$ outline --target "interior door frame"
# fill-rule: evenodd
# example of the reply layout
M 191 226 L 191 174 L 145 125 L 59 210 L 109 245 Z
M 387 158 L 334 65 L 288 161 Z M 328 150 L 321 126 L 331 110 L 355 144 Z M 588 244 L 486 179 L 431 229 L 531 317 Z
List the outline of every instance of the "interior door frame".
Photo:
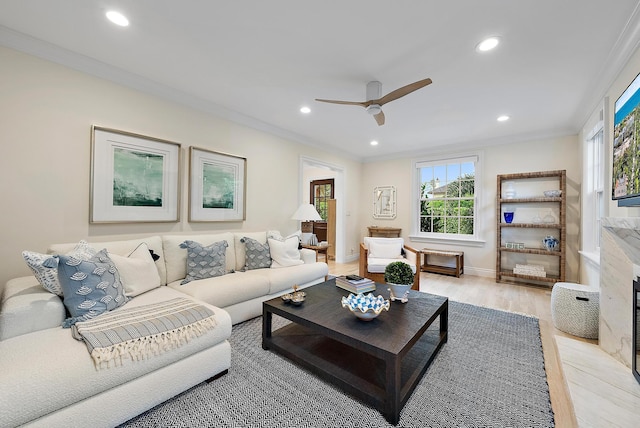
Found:
M 346 242 L 344 222 L 345 180 L 344 167 L 318 159 L 300 155 L 300 158 L 298 188 L 299 186 L 299 198 L 298 203 L 301 204 L 308 201 L 309 191 L 308 183 L 304 183 L 304 170 L 311 167 L 331 170 L 334 174 L 334 197 L 337 201 L 336 208 L 336 238 L 335 263 L 345 263 L 346 257 Z

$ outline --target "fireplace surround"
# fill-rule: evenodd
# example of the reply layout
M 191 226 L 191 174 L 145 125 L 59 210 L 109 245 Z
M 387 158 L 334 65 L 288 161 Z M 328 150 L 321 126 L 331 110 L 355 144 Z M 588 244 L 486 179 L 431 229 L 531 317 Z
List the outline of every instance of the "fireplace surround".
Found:
M 614 358 L 632 369 L 635 358 L 633 358 L 635 345 L 634 330 L 635 303 L 634 280 L 640 276 L 640 217 L 623 217 L 617 218 L 609 217 L 602 219 L 602 234 L 600 262 L 600 303 L 599 346 Z
M 632 371 L 636 380 L 640 383 L 640 353 L 639 355 L 640 347 L 640 327 L 638 323 L 640 322 L 640 283 L 637 278 L 633 282 L 633 326 L 632 359 Z

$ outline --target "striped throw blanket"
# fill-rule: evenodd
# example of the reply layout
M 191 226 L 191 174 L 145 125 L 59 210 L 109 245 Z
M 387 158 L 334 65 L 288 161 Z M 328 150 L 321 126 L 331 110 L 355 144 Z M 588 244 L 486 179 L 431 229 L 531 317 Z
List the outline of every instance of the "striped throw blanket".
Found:
M 179 347 L 215 327 L 214 311 L 187 298 L 176 298 L 168 301 L 109 312 L 87 321 L 79 322 L 72 326 L 72 334 L 75 339 L 84 341 L 97 369 L 109 367 L 111 362 L 120 366 L 124 357 L 133 360 L 144 359 Z

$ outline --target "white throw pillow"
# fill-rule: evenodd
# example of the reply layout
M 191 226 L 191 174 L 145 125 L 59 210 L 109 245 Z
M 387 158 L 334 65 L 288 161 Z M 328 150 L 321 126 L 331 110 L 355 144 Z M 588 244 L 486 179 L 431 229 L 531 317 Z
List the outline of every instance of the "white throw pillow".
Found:
M 402 246 L 401 242 L 395 240 L 389 241 L 375 241 L 373 240 L 369 242 L 369 257 L 376 258 L 390 259 L 401 258 L 401 254 Z
M 283 241 L 292 237 L 297 237 L 299 241 L 300 241 L 303 234 L 301 230 L 297 230 L 297 231 L 291 234 L 286 237 L 283 237 L 279 231 L 275 230 L 269 230 L 266 235 L 267 235 L 268 240 L 270 238 L 280 240 L 278 241 Z
M 162 284 L 157 268 L 149 251 L 148 247 L 145 243 L 141 243 L 128 257 L 110 253 L 109 256 L 119 272 L 126 296 L 133 297 L 158 287 Z
M 43 262 L 52 256 L 49 254 L 43 254 L 25 250 L 21 253 L 28 266 L 44 289 L 59 296 L 63 296 L 62 287 L 58 279 L 58 272 L 57 268 L 47 268 L 42 266 Z M 95 256 L 97 251 L 82 239 L 72 250 L 65 254 L 80 260 L 88 260 Z
M 300 253 L 298 249 L 299 239 L 297 236 L 292 236 L 282 241 L 271 238 L 268 239 L 269 248 L 272 260 L 271 268 L 280 268 L 304 264 L 303 260 L 300 259 Z

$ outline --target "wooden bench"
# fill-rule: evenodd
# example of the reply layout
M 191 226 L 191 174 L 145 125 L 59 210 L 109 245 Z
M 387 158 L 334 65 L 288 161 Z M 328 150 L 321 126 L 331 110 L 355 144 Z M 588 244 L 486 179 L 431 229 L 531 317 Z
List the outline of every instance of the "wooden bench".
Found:
M 419 253 L 423 255 L 423 261 L 421 267 L 421 271 L 441 274 L 454 275 L 457 277 L 464 273 L 464 251 L 451 251 L 437 250 L 422 248 Z M 455 267 L 444 266 L 431 264 L 428 263 L 428 255 L 446 257 L 455 257 Z

